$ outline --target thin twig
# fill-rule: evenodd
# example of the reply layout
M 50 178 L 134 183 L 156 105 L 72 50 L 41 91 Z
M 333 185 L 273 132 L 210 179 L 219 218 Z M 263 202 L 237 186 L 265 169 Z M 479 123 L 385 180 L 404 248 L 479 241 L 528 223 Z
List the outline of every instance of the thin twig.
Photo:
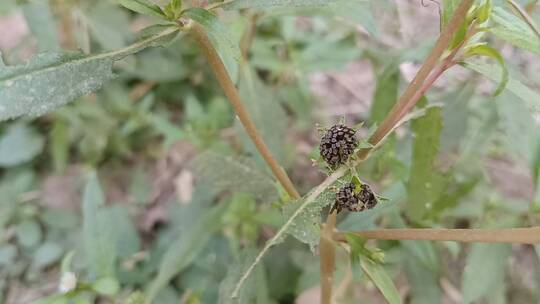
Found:
M 214 73 L 226 96 L 233 107 L 238 118 L 244 127 L 248 135 L 270 168 L 276 178 L 291 197 L 299 200 L 300 196 L 285 171 L 279 165 L 273 156 L 262 138 L 258 132 L 254 123 L 251 119 L 249 114 L 243 104 L 237 90 L 216 50 L 207 36 L 203 28 L 194 21 L 190 28 L 191 33 L 200 46 L 203 54 L 207 59 Z
M 530 228 L 487 229 L 439 229 L 417 228 L 395 229 L 382 229 L 353 232 L 354 234 L 368 239 L 391 240 L 419 240 L 442 241 L 473 242 L 498 243 L 540 244 L 540 227 L 532 227 Z M 344 233 L 334 233 L 334 239 L 341 242 L 346 241 Z

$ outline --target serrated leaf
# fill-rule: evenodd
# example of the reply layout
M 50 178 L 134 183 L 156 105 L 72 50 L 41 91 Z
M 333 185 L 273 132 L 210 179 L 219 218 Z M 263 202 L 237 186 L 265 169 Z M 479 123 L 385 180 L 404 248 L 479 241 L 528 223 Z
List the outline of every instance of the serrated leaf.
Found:
M 94 276 L 99 277 L 114 276 L 115 270 L 116 253 L 114 240 L 110 232 L 112 227 L 111 223 L 114 220 L 102 212 L 105 204 L 105 198 L 97 177 L 96 173 L 92 171 L 87 178 L 82 200 L 83 208 L 83 235 L 87 262 Z
M 516 46 L 537 54 L 540 54 L 540 39 L 528 25 L 526 22 L 506 11 L 500 7 L 495 7 L 491 16 L 491 19 L 494 23 L 494 27 L 490 28 L 490 32 L 502 39 Z
M 262 249 L 242 275 L 236 284 L 231 295 L 233 297 L 237 297 L 244 283 L 261 260 L 271 247 L 283 241 L 286 235 L 294 225 L 297 220 L 305 211 L 310 209 L 312 205 L 321 194 L 326 191 L 328 187 L 332 186 L 339 178 L 345 174 L 346 170 L 345 168 L 339 168 L 322 183 L 318 186 L 303 199 L 301 199 L 299 205 L 290 216 L 283 224 L 273 237 L 267 241 Z
M 284 149 L 287 127 L 287 117 L 277 98 L 269 88 L 265 86 L 253 70 L 247 66 L 241 68 L 241 75 L 239 83 L 239 92 L 243 102 L 257 128 L 257 129 L 275 158 L 277 159 L 278 163 L 283 163 L 285 156 L 285 149 Z M 264 163 L 256 148 L 239 122 L 237 122 L 237 127 L 239 133 L 243 135 L 244 143 L 252 154 L 257 155 L 258 160 Z
M 40 134 L 36 133 L 34 129 L 22 122 L 18 122 L 10 125 L 5 132 L 0 138 L 0 167 L 13 167 L 22 164 L 31 160 L 43 151 L 44 143 L 44 139 Z
M 213 186 L 215 191 L 229 191 L 250 193 L 257 199 L 264 202 L 271 202 L 277 200 L 279 196 L 273 180 L 269 175 L 261 171 L 253 161 L 247 158 L 235 158 L 231 156 L 225 156 L 215 152 L 207 151 L 198 156 L 195 162 L 195 168 L 201 179 L 206 183 Z
M 363 256 L 360 256 L 360 265 L 363 270 L 368 276 L 375 285 L 381 292 L 389 304 L 402 303 L 399 293 L 395 285 L 384 269 L 382 265 L 376 263 Z
M 262 303 L 269 303 L 266 276 L 265 272 L 263 267 L 260 267 L 255 270 L 254 279 L 252 280 L 243 287 L 238 298 L 234 299 L 230 297 L 234 284 L 249 265 L 248 262 L 254 258 L 256 251 L 251 249 L 246 249 L 236 261 L 229 269 L 226 276 L 221 282 L 219 290 L 219 304 L 239 304 Z
M 217 50 L 226 67 L 228 72 L 232 79 L 237 79 L 238 67 L 238 63 L 241 57 L 241 52 L 238 43 L 233 40 L 226 26 L 220 21 L 216 15 L 202 8 L 191 8 L 182 12 L 182 16 L 192 19 L 201 25 L 205 29 L 207 34 L 213 45 Z
M 286 231 L 289 234 L 295 237 L 300 241 L 309 245 L 312 252 L 314 252 L 316 247 L 319 243 L 321 230 L 321 212 L 324 207 L 332 203 L 335 198 L 335 194 L 331 190 L 327 189 L 312 202 L 308 208 L 307 208 L 295 218 Z M 284 205 L 283 210 L 283 215 L 285 219 L 291 218 L 295 211 L 302 205 L 303 199 Z
M 54 20 L 50 9 L 48 1 L 32 1 L 22 6 L 22 10 L 29 28 L 33 35 L 37 40 L 39 51 L 56 51 L 60 50 L 60 45 Z
M 510 75 L 508 81 L 505 88 L 513 93 L 522 100 L 524 101 L 527 107 L 531 112 L 536 113 L 540 113 L 540 95 L 526 86 L 515 78 Z M 485 63 L 478 61 L 465 61 L 464 66 L 481 74 L 495 82 L 502 78 L 503 73 L 498 66 Z
M 221 223 L 220 219 L 227 205 L 224 203 L 214 207 L 199 219 L 193 226 L 182 232 L 179 238 L 171 244 L 169 248 L 165 253 L 161 261 L 157 277 L 151 282 L 148 294 L 149 303 L 158 295 L 159 291 L 167 285 L 171 279 L 193 262 L 215 231 L 221 227 Z
M 414 220 L 421 220 L 428 211 L 439 192 L 441 177 L 433 172 L 433 164 L 438 154 L 440 143 L 440 137 L 442 126 L 441 109 L 438 107 L 431 107 L 426 110 L 425 115 L 412 121 L 411 126 L 414 134 L 412 162 L 410 171 L 410 175 L 407 187 L 408 189 L 408 206 L 407 211 L 410 217 Z
M 511 253 L 511 246 L 507 244 L 480 244 L 472 244 L 470 253 L 467 257 L 465 270 L 463 274 L 462 284 L 463 302 L 465 304 L 474 302 L 476 303 L 481 297 L 485 296 L 493 290 L 499 281 L 504 280 L 506 262 Z
M 164 18 L 166 17 L 162 10 L 159 6 L 152 2 L 148 0 L 120 0 L 120 4 L 128 9 L 129 9 L 138 13 L 153 16 L 160 18 Z
M 497 50 L 485 44 L 480 44 L 476 45 L 470 46 L 465 49 L 464 57 L 480 56 L 484 56 L 489 57 L 496 60 L 500 67 L 502 71 L 502 75 L 498 86 L 493 94 L 495 96 L 499 95 L 505 88 L 508 82 L 509 77 L 504 58 L 501 55 Z
M 81 96 L 99 89 L 104 83 L 113 78 L 112 69 L 113 62 L 150 46 L 160 45 L 162 41 L 177 33 L 179 29 L 171 27 L 153 36 L 135 43 L 122 49 L 89 56 L 85 56 L 81 54 L 51 53 L 41 54 L 21 65 L 0 68 L 0 121 L 25 115 L 36 116 L 42 115 Z

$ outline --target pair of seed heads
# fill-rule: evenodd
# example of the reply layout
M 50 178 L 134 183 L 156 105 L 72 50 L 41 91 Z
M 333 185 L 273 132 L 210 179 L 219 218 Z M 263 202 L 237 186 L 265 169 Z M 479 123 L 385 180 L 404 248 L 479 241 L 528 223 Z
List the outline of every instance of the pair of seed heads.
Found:
M 358 141 L 355 135 L 357 131 L 342 124 L 337 124 L 328 129 L 323 136 L 319 147 L 321 156 L 326 163 L 333 169 L 337 168 L 340 165 L 345 164 L 358 146 Z M 336 195 L 336 199 L 330 212 L 336 211 L 338 213 L 345 209 L 351 211 L 361 211 L 373 208 L 378 202 L 376 196 L 367 184 L 361 184 L 359 191 L 355 191 L 357 187 L 352 183 L 347 183 L 344 187 L 340 188 Z

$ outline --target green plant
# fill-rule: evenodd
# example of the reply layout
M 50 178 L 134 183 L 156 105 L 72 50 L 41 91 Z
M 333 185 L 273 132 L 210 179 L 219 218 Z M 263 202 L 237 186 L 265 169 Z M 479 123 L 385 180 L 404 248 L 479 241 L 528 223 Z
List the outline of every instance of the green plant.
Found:
M 183 286 L 182 300 L 187 303 L 212 302 L 269 303 L 266 274 L 259 266 L 268 254 L 289 235 L 319 250 L 321 303 L 331 303 L 340 293 L 334 289 L 334 269 L 352 273 L 343 277 L 344 287 L 352 280 L 365 280 L 356 273 L 361 268 L 389 303 L 401 303 L 401 298 L 384 264 L 385 250 L 395 248 L 395 242 L 379 243 L 377 249 L 366 239 L 514 243 L 539 244 L 538 228 L 500 228 L 536 221 L 520 211 L 507 219 L 488 200 L 483 222 L 492 229 L 440 229 L 447 219 L 442 216 L 472 194 L 474 189 L 488 189 L 490 185 L 477 186 L 479 177 L 468 173 L 480 147 L 495 134 L 494 120 L 499 119 L 512 126 L 515 140 L 511 145 L 521 157 L 525 154 L 534 179 L 538 180 L 537 146 L 528 147 L 528 138 L 516 137 L 523 128 L 510 124 L 513 117 L 539 108 L 539 95 L 514 77 L 492 40 L 493 36 L 535 54 L 540 54 L 540 36 L 533 17 L 515 1 L 508 1 L 517 14 L 510 13 L 501 2 L 486 0 L 442 1 L 440 9 L 441 32 L 432 49 L 398 99 L 400 55 L 367 50 L 365 55 L 378 65 L 386 61 L 378 79 L 367 138 L 358 143 L 353 138 L 355 130 L 343 126 L 349 137 L 343 139 L 334 126 L 322 140 L 320 153 L 330 167 L 324 180 L 301 196 L 282 165 L 287 159 L 282 140 L 286 133 L 286 112 L 274 102 L 258 102 L 271 95 L 267 83 L 283 85 L 287 110 L 302 118 L 302 81 L 298 74 L 325 66 L 317 52 L 323 43 L 336 65 L 358 55 L 348 33 L 329 27 L 329 41 L 320 42 L 320 37 L 295 37 L 293 23 L 282 32 L 292 40 L 282 44 L 273 34 L 273 19 L 261 34 L 270 38 L 257 40 L 258 21 L 266 14 L 324 14 L 350 17 L 349 8 L 366 9 L 367 1 L 315 0 L 283 1 L 237 0 L 188 3 L 174 0 L 160 6 L 148 0 L 120 0 L 122 6 L 159 22 L 142 30 L 139 39 L 130 45 L 112 46 L 114 31 L 99 31 L 99 22 L 82 16 L 82 26 L 92 30 L 103 51 L 89 55 L 89 37 L 77 37 L 83 53 L 54 52 L 37 55 L 24 64 L 6 66 L 0 60 L 0 120 L 25 116 L 36 117 L 55 111 L 33 125 L 23 120 L 8 125 L 0 141 L 0 166 L 7 169 L 0 186 L 3 201 L 0 228 L 15 226 L 16 242 L 28 253 L 39 246 L 27 267 L 38 272 L 58 262 L 64 250 L 56 243 L 78 224 L 72 222 L 53 228 L 57 219 L 73 218 L 73 210 L 46 219 L 39 213 L 50 209 L 35 204 L 19 210 L 17 203 L 35 187 L 33 168 L 40 169 L 40 164 L 29 164 L 44 150 L 44 136 L 36 131 L 40 125 L 50 125 L 49 148 L 54 170 L 61 173 L 69 165 L 70 152 L 91 169 L 82 169 L 87 180 L 82 199 L 82 235 L 86 270 L 71 270 L 72 253 L 62 260 L 62 293 L 43 299 L 38 303 L 92 302 L 98 299 L 121 299 L 131 303 L 172 303 L 177 291 L 169 285 Z M 130 159 L 134 161 L 163 158 L 161 152 L 139 143 L 157 143 L 163 138 L 167 149 L 180 140 L 189 141 L 199 148 L 213 151 L 199 153 L 193 169 L 202 182 L 184 193 L 192 202 L 187 206 L 171 207 L 172 224 L 156 237 L 157 241 L 146 251 L 126 209 L 106 204 L 106 197 L 94 170 L 104 161 Z M 450 110 L 427 100 L 426 94 L 446 72 L 457 65 L 475 71 L 498 83 L 490 97 L 495 103 L 478 112 L 477 127 L 469 135 L 463 130 L 454 137 L 466 137 L 457 159 L 446 172 L 435 167 L 444 133 L 443 122 L 454 120 L 457 130 L 462 119 L 458 106 Z M 436 303 L 440 289 L 437 283 L 426 288 L 434 294 L 416 292 L 425 282 L 414 281 L 414 277 L 436 282 L 439 276 L 438 255 L 432 244 L 403 242 L 400 258 L 420 259 L 420 267 L 403 265 L 413 287 L 412 296 L 418 302 Z M 134 173 L 130 202 L 158 202 L 161 198 L 144 190 L 149 181 Z M 375 176 L 380 184 L 391 183 L 398 193 L 379 203 L 367 184 L 359 180 Z M 218 12 L 246 10 L 243 35 L 222 23 Z M 475 273 L 464 273 L 464 303 L 490 296 L 488 285 L 469 290 L 465 283 L 476 281 Z M 494 284 L 503 284 L 502 266 L 510 250 L 502 244 L 493 252 Z M 142 78 L 142 93 L 128 92 L 125 87 L 107 84 L 114 78 L 113 69 L 120 69 L 125 82 Z M 233 124 L 236 117 L 244 130 L 237 128 L 242 145 L 220 141 L 222 129 Z M 343 208 L 360 213 L 347 215 L 350 227 L 336 229 L 337 215 Z M 29 26 L 38 37 L 54 36 L 54 25 L 42 26 Z M 481 265 L 480 256 L 489 250 L 475 244 L 469 257 L 472 265 Z M 39 48 L 60 50 L 58 38 L 37 40 Z M 408 140 L 394 136 L 394 130 L 410 122 L 412 135 Z M 395 156 L 401 145 L 411 145 L 410 163 Z M 14 259 L 14 247 L 6 245 L 0 248 L 7 265 Z M 392 229 L 376 229 L 374 218 L 381 215 L 384 207 L 388 215 L 382 224 Z M 345 185 L 322 225 L 321 215 L 336 198 L 335 188 Z M 261 227 L 270 227 L 261 250 L 256 250 Z M 282 258 L 286 270 L 295 269 L 292 253 Z M 331 139 L 344 140 L 345 150 L 332 150 Z M 161 74 L 153 71 L 162 56 L 168 59 Z M 45 243 L 42 230 L 60 230 Z M 466 101 L 472 94 L 467 87 L 455 99 Z M 204 76 L 208 65 L 220 87 Z M 350 259 L 343 269 L 338 255 L 344 251 Z M 25 7 L 27 17 L 37 13 L 32 2 Z M 111 20 L 126 13 L 115 6 Z M 165 54 L 171 44 L 182 56 Z M 56 13 L 66 19 L 65 8 L 61 2 Z M 130 55 L 140 54 L 141 64 L 130 62 Z M 160 101 L 182 97 L 182 105 Z M 219 293 L 203 293 L 220 282 Z M 173 168 L 164 176 L 177 176 L 182 169 Z M 407 201 L 402 213 L 397 202 L 405 196 Z M 532 202 L 529 212 L 537 214 L 539 204 Z M 34 20 L 51 20 L 50 11 Z M 223 93 L 235 113 L 224 106 Z M 365 230 L 360 220 L 370 223 L 373 229 Z M 499 100 L 508 98 L 518 100 L 515 105 Z M 116 38 L 121 40 L 129 35 L 119 31 Z M 185 66 L 175 66 L 176 60 L 185 61 Z M 60 107 L 79 98 L 80 103 Z M 363 206 L 350 206 L 351 198 Z M 271 57 L 280 52 L 286 55 L 276 59 Z M 138 100 L 136 105 L 125 103 L 131 99 Z M 226 239 L 215 232 L 225 230 Z M 498 225 L 492 223 L 499 217 L 503 219 Z M 233 259 L 238 265 L 227 267 Z M 285 251 L 295 245 L 285 244 Z M 77 271 L 86 275 L 80 280 Z M 198 60 L 198 51 L 205 61 Z

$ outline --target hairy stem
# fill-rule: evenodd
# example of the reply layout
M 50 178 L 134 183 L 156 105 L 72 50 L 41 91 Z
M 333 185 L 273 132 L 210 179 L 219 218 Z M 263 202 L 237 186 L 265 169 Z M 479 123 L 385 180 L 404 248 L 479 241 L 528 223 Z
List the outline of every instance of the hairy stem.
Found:
M 473 242 L 500 243 L 511 243 L 536 244 L 540 244 L 540 227 L 533 227 L 529 228 L 490 229 L 429 229 L 425 228 L 395 229 L 382 229 L 367 231 L 358 231 L 353 233 L 359 236 L 369 239 L 392 240 L 419 240 L 442 241 Z M 346 241 L 344 233 L 334 233 L 334 239 L 341 242 Z
M 285 171 L 281 168 L 258 132 L 254 123 L 251 119 L 247 111 L 242 102 L 238 92 L 226 69 L 226 68 L 219 55 L 206 34 L 202 26 L 194 22 L 190 27 L 190 31 L 195 39 L 200 45 L 202 53 L 207 59 L 216 77 L 226 96 L 232 105 L 237 116 L 244 127 L 248 135 L 253 142 L 257 149 L 264 159 L 276 178 L 290 196 L 295 199 L 299 199 L 300 196 Z

